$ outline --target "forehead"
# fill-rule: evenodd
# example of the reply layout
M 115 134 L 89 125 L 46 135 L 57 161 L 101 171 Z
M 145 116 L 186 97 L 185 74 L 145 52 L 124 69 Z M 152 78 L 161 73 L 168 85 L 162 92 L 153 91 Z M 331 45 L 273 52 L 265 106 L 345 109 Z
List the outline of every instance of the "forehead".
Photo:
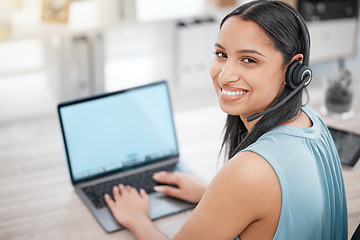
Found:
M 278 52 L 269 36 L 265 32 L 258 24 L 253 21 L 249 20 L 246 21 L 236 16 L 232 16 L 225 21 L 220 30 L 218 38 L 218 42 L 222 45 L 228 45 L 228 47 L 247 48 L 256 48 L 256 50 L 269 51 L 274 51 Z

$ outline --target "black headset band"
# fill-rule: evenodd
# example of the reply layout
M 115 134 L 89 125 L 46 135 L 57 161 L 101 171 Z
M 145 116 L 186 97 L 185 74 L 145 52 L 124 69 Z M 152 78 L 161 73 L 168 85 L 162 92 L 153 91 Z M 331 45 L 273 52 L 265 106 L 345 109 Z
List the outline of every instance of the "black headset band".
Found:
M 303 43 L 304 49 L 303 58 L 303 62 L 305 65 L 309 65 L 310 49 L 310 39 L 309 34 L 306 27 L 303 19 L 290 7 L 287 7 L 294 16 L 300 27 Z

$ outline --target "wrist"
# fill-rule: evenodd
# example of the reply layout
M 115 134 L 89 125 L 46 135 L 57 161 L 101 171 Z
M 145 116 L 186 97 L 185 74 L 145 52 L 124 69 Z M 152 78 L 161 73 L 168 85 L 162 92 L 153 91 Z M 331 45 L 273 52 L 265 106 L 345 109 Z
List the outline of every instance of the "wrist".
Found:
M 164 239 L 168 240 L 169 238 L 161 232 L 160 231 L 155 224 L 149 217 L 145 215 L 141 215 L 141 216 L 134 217 L 130 223 L 128 228 L 132 233 L 135 237 L 135 238 L 139 240 L 144 239 L 157 239 L 161 240 Z
M 139 229 L 143 229 L 143 226 L 145 226 L 149 225 L 149 221 L 151 224 L 152 220 L 149 217 L 149 216 L 142 214 L 138 214 L 140 215 L 132 215 L 130 220 L 127 223 L 125 227 L 130 230 L 130 231 L 134 233 L 135 232 Z

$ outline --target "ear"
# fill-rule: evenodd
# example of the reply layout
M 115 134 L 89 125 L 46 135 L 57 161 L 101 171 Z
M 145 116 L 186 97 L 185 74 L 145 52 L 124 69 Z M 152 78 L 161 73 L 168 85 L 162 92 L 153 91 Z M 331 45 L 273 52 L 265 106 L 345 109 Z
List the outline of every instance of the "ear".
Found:
M 292 59 L 286 66 L 285 70 L 287 70 L 292 63 L 298 61 L 302 61 L 303 59 L 303 54 L 299 53 L 295 55 L 294 55 Z M 283 84 L 284 85 L 286 85 L 286 81 L 285 79 L 287 78 L 285 78 Z
M 303 58 L 303 54 L 299 53 L 295 55 L 294 56 L 288 65 L 288 66 L 295 61 L 302 61 L 304 57 Z

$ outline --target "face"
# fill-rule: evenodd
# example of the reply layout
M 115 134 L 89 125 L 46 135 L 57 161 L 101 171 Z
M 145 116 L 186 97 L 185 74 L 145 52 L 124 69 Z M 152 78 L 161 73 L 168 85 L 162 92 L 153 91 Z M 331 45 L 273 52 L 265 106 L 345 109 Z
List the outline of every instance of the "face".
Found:
M 243 120 L 250 115 L 261 112 L 266 110 L 272 102 L 281 92 L 285 85 L 285 77 L 286 69 L 283 65 L 283 58 L 281 53 L 275 48 L 270 39 L 262 29 L 254 21 L 245 21 L 235 16 L 227 18 L 221 29 L 215 47 L 215 56 L 211 66 L 211 75 L 215 89 L 219 98 L 219 104 L 222 110 L 227 113 L 233 115 L 239 115 Z

